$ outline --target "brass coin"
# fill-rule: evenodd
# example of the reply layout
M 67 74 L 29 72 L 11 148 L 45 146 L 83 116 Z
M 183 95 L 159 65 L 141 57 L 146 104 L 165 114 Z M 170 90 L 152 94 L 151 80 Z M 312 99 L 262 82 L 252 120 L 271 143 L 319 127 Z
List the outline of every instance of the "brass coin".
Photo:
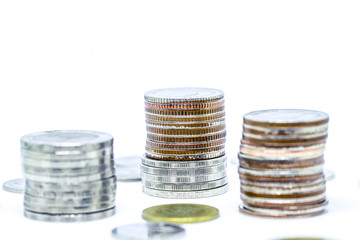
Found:
M 185 143 L 181 144 L 169 143 L 162 143 L 146 140 L 146 145 L 150 148 L 166 149 L 171 150 L 182 150 L 201 149 L 205 149 L 214 147 L 218 147 L 225 144 L 226 140 L 225 138 L 213 141 L 209 141 L 201 143 Z
M 176 136 L 156 135 L 158 134 L 147 133 L 147 139 L 151 141 L 166 143 L 200 143 L 222 139 L 226 138 L 226 130 L 224 130 L 224 131 L 212 134 L 196 136 L 185 137 L 180 135 Z
M 147 146 L 145 148 L 147 153 L 148 151 L 149 155 L 151 153 L 169 155 L 188 155 L 201 154 L 210 153 L 223 150 L 225 149 L 225 145 L 219 145 L 221 146 L 211 147 L 213 148 L 199 149 L 183 150 L 169 149 L 171 150 L 165 149 L 151 148 Z
M 181 224 L 192 223 L 196 223 L 208 221 L 213 220 L 219 217 L 219 210 L 216 208 L 210 206 L 197 204 L 168 204 L 166 205 L 161 205 L 148 208 L 143 211 L 142 216 L 145 220 L 150 221 L 155 221 L 175 223 Z
M 146 129 L 148 133 L 151 133 L 161 135 L 168 135 L 172 136 L 174 135 L 179 136 L 177 135 L 186 136 L 192 136 L 210 134 L 222 131 L 226 129 L 225 125 L 216 126 L 212 127 L 198 128 L 194 128 L 188 129 L 180 128 L 176 129 L 172 128 L 166 128 L 152 127 L 147 125 Z

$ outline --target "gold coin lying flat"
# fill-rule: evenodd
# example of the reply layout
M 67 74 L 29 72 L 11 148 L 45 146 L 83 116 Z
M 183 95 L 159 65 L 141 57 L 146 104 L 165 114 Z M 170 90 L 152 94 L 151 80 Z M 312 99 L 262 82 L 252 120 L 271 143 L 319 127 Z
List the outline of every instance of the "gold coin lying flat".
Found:
M 197 204 L 168 204 L 166 205 L 161 205 L 148 208 L 143 211 L 142 216 L 145 220 L 150 221 L 155 221 L 175 223 L 182 224 L 191 223 L 195 223 L 209 221 L 215 219 L 219 217 L 219 213 L 218 209 L 210 206 Z

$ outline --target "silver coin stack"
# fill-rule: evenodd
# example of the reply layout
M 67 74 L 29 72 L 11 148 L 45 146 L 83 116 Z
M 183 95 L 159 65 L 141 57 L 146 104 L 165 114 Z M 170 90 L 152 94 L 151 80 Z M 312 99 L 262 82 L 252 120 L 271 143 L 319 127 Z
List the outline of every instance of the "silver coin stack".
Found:
M 240 186 L 242 204 L 239 209 L 245 213 L 258 216 L 283 218 L 288 217 L 301 217 L 317 215 L 324 212 L 328 203 L 325 193 L 325 186 L 326 182 L 323 170 L 324 160 L 324 151 L 327 134 L 329 117 L 326 113 L 310 110 L 288 109 L 276 109 L 251 112 L 243 116 L 243 135 L 239 155 L 239 164 Z
M 21 153 L 25 182 L 24 205 L 24 215 L 30 219 L 55 222 L 71 222 L 86 221 L 100 219 L 113 215 L 115 211 L 116 179 L 114 166 L 113 153 L 113 138 L 110 134 L 92 131 L 62 130 L 64 131 L 52 131 L 35 133 L 26 135 L 21 138 Z
M 214 196 L 225 193 L 228 189 L 226 171 L 225 139 L 226 135 L 224 101 L 224 95 L 221 90 L 205 88 L 171 88 L 148 91 L 144 95 L 145 103 L 147 138 L 146 143 L 146 152 L 142 159 L 141 174 L 144 192 L 149 195 L 166 198 L 198 198 Z

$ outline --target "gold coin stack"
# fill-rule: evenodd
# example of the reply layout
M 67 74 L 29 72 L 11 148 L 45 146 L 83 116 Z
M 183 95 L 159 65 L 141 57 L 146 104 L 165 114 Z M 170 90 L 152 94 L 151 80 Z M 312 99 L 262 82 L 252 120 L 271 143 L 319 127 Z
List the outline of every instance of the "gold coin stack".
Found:
M 226 131 L 225 126 L 224 95 L 221 90 L 205 88 L 170 88 L 150 91 L 144 94 L 145 104 L 147 137 L 146 142 L 146 151 L 141 164 L 143 188 L 144 192 L 153 196 L 168 198 L 196 198 L 214 196 L 227 192 L 225 144 Z
M 329 117 L 326 113 L 308 110 L 288 109 L 280 109 L 276 110 L 267 110 L 251 112 L 244 115 L 243 120 L 243 135 L 238 156 L 239 162 L 240 187 L 242 204 L 239 208 L 242 212 L 253 215 L 267 217 L 300 217 L 317 215 L 324 212 L 328 203 L 325 193 L 325 186 L 326 182 L 323 171 L 325 141 L 326 143 Z

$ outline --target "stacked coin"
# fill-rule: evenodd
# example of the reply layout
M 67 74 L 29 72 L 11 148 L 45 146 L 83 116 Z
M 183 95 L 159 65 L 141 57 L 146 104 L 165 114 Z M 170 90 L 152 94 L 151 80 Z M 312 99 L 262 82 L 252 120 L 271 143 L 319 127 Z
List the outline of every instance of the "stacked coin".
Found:
M 113 215 L 115 211 L 116 180 L 113 156 L 113 137 L 106 133 L 90 131 L 63 130 L 65 131 L 56 131 L 42 132 L 26 135 L 21 138 L 21 150 L 23 169 L 25 180 L 24 207 L 24 215 L 31 219 L 47 221 L 58 221 L 62 222 L 85 221 L 104 218 Z
M 239 173 L 240 177 L 242 206 L 239 207 L 241 211 L 252 215 L 272 217 L 296 217 L 317 215 L 324 212 L 328 202 L 325 195 L 325 180 L 323 171 L 324 157 L 323 158 L 328 126 L 328 114 L 321 112 L 308 110 L 288 109 L 281 109 L 277 110 L 267 110 L 251 112 L 243 116 L 243 133 L 239 155 Z
M 205 88 L 172 88 L 149 91 L 145 95 L 146 127 L 147 131 L 146 150 L 141 166 L 143 187 L 144 192 L 153 196 L 169 198 L 196 198 L 213 196 L 221 194 L 227 191 L 225 144 L 226 131 L 225 126 L 224 95 L 221 90 Z

